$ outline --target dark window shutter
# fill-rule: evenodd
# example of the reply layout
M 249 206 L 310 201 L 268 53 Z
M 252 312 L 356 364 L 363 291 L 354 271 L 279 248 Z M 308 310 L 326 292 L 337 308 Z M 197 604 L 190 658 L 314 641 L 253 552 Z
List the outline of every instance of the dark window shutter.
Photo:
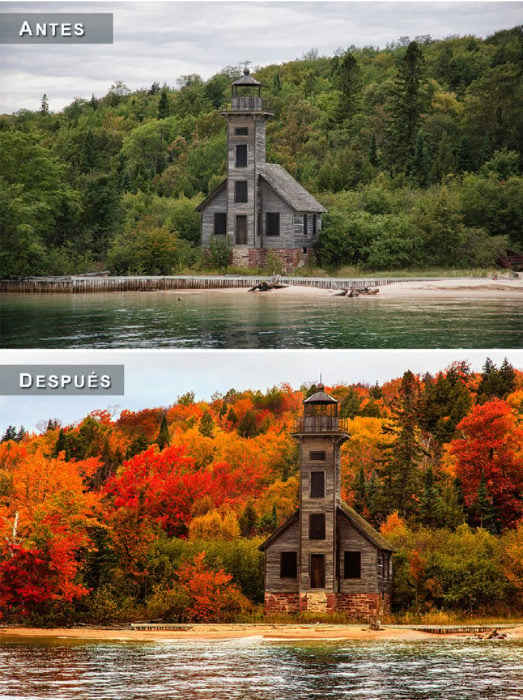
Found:
M 214 214 L 214 234 L 219 235 L 226 235 L 226 213 L 219 212 Z
M 236 161 L 235 163 L 236 167 L 247 167 L 247 145 L 241 144 L 236 146 Z
M 309 539 L 314 540 L 325 540 L 325 513 L 318 513 L 316 514 L 310 514 L 309 519 Z
M 266 213 L 266 236 L 280 236 L 280 216 L 279 212 L 277 213 Z
M 248 200 L 248 188 L 247 181 L 235 181 L 235 203 L 246 203 Z
M 311 474 L 311 485 L 310 494 L 311 498 L 323 498 L 325 495 L 325 471 L 312 471 Z

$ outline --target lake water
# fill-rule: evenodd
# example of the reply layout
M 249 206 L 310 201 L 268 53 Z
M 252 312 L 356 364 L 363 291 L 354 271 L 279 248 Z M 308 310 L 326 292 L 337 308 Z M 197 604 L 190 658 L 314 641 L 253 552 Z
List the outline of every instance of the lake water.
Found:
M 523 348 L 523 305 L 516 299 L 481 300 L 440 298 L 430 299 L 356 298 L 279 295 L 275 293 L 253 294 L 241 289 L 237 292 L 134 292 L 97 294 L 3 295 L 0 319 L 0 346 L 5 348 L 346 348 Z
M 196 642 L 166 641 L 146 643 L 77 641 L 61 639 L 22 641 L 11 638 L 0 643 L 0 697 L 5 700 L 12 698 L 97 699 L 191 700 L 197 698 L 216 700 L 291 700 L 352 698 L 362 700 L 402 699 L 415 700 L 520 700 L 523 696 L 523 644 L 522 640 L 493 642 L 456 640 L 367 642 L 327 642 L 275 643 L 253 639 L 218 642 Z

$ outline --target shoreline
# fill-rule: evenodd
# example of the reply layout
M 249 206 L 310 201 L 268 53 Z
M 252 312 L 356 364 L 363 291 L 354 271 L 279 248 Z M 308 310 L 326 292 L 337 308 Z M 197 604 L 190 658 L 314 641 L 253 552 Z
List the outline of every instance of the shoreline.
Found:
M 288 286 L 267 291 L 248 292 L 249 288 L 257 283 L 254 279 L 242 278 L 233 279 L 225 278 L 119 278 L 97 278 L 80 281 L 81 286 L 68 288 L 66 284 L 47 280 L 37 281 L 30 289 L 21 283 L 9 283 L 9 289 L 4 283 L 2 292 L 7 295 L 26 296 L 72 295 L 81 297 L 111 294 L 176 294 L 181 298 L 204 294 L 248 295 L 266 298 L 309 298 L 332 300 L 341 303 L 359 304 L 371 299 L 413 299 L 417 298 L 477 300 L 500 299 L 520 299 L 523 294 L 523 278 L 515 278 L 500 274 L 496 279 L 484 277 L 459 277 L 411 279 L 407 278 L 361 278 L 347 279 L 333 278 L 303 279 L 295 283 L 289 278 L 282 278 L 281 283 Z M 356 297 L 340 296 L 339 291 L 353 286 L 359 288 L 366 286 L 380 289 L 377 294 L 361 294 Z
M 436 634 L 418 629 L 413 626 L 384 626 L 378 630 L 372 630 L 363 623 L 351 625 L 307 624 L 292 623 L 288 624 L 189 624 L 185 625 L 181 624 L 173 629 L 141 630 L 127 627 L 106 629 L 93 627 L 67 628 L 0 627 L 0 642 L 8 637 L 25 638 L 118 641 L 152 642 L 157 641 L 223 641 L 239 639 L 245 640 L 282 641 L 313 641 L 317 640 L 330 641 L 373 641 L 377 640 L 398 641 L 461 639 L 478 635 L 473 630 L 450 632 L 443 634 Z M 492 624 L 489 628 L 500 629 L 507 639 L 523 639 L 523 624 L 504 629 L 501 623 L 499 628 Z

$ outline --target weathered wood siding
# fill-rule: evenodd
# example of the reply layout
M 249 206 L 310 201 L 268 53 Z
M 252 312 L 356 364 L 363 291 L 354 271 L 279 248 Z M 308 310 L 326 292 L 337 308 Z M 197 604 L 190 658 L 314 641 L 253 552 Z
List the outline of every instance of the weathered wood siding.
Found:
M 284 551 L 297 551 L 298 571 L 300 558 L 299 552 L 300 540 L 299 521 L 297 521 L 281 534 L 280 537 L 267 548 L 266 553 L 265 586 L 266 591 L 273 592 L 298 592 L 299 588 L 299 578 L 294 579 L 288 578 L 280 579 L 280 554 Z
M 322 224 L 322 219 L 321 214 L 316 214 L 316 234 L 313 236 L 313 214 L 307 213 L 307 232 L 304 231 L 304 213 L 296 212 L 294 215 L 294 248 L 303 248 L 301 249 L 314 247 L 318 242 Z
M 301 543 L 300 586 L 301 591 L 310 590 L 310 554 L 323 554 L 325 558 L 325 590 L 336 591 L 335 547 L 336 533 L 336 508 L 339 503 L 339 469 L 338 460 L 339 450 L 335 449 L 335 437 L 324 435 L 316 436 L 309 435 L 300 437 L 301 472 L 300 507 L 301 534 L 302 538 Z M 310 515 L 316 513 L 325 514 L 325 540 L 310 540 L 309 535 L 309 527 Z M 310 498 L 311 471 L 325 471 L 325 490 L 323 498 Z M 311 452 L 325 452 L 325 460 L 316 460 L 311 458 Z
M 261 244 L 263 248 L 268 249 L 294 248 L 294 212 L 276 193 L 276 192 L 263 181 L 261 183 L 261 203 L 262 201 L 261 216 L 262 227 L 261 236 Z M 280 213 L 280 236 L 266 236 L 266 213 Z
M 344 517 L 340 515 L 339 532 L 339 548 L 340 592 L 347 593 L 379 593 L 378 580 L 378 565 L 377 556 L 378 552 L 377 548 L 358 532 Z M 357 551 L 361 552 L 361 579 L 344 579 L 344 551 Z
M 225 236 L 217 235 L 214 234 L 214 213 L 226 213 L 227 209 L 227 194 L 226 190 L 224 190 L 216 195 L 208 205 L 201 211 L 201 243 L 203 247 L 209 247 L 212 240 L 216 241 L 225 239 Z

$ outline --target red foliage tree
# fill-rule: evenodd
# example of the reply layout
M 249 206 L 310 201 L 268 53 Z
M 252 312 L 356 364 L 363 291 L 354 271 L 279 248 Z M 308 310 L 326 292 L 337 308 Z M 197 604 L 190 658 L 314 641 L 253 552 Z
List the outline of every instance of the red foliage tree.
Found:
M 456 474 L 461 480 L 466 505 L 471 506 L 476 502 L 481 479 L 484 474 L 487 487 L 501 525 L 505 527 L 514 527 L 522 516 L 523 510 L 521 495 L 523 488 L 523 430 L 509 404 L 502 400 L 496 399 L 475 407 L 470 414 L 459 423 L 457 428 L 462 431 L 463 437 L 452 441 L 449 447 L 450 454 L 454 456 L 456 463 Z

